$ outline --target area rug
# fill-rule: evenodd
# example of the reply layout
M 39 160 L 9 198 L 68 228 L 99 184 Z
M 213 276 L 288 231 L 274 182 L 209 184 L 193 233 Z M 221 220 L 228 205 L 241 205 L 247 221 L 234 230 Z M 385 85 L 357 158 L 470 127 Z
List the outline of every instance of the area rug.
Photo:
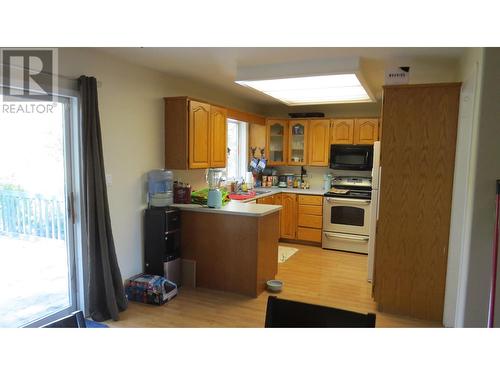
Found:
M 278 251 L 278 263 L 283 263 L 287 260 L 298 251 L 298 249 L 284 246 L 279 246 Z

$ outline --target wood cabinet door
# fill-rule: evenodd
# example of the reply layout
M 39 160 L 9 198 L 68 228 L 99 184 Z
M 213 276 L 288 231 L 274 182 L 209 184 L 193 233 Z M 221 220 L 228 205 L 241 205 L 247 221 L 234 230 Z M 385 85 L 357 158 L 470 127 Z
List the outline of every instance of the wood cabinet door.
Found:
M 296 239 L 297 219 L 297 213 L 296 194 L 286 193 L 282 193 L 282 208 L 281 225 L 281 229 L 280 233 L 282 238 L 291 239 Z
M 308 130 L 309 135 L 308 140 L 308 147 L 309 152 L 308 165 L 317 166 L 329 166 L 329 149 L 330 143 L 329 138 L 330 120 L 326 119 L 320 120 L 310 120 Z
M 208 104 L 194 101 L 189 101 L 189 168 L 193 169 L 202 168 L 208 168 L 210 165 L 210 150 L 209 146 L 210 142 L 210 105 Z
M 282 195 L 283 194 L 279 193 L 275 195 L 274 196 L 274 204 L 277 205 L 282 205 Z M 281 226 L 282 214 L 282 210 L 280 210 L 279 213 L 279 228 L 280 238 L 281 236 Z
M 210 106 L 210 142 L 209 146 L 210 152 L 210 167 L 221 168 L 226 167 L 227 149 L 227 109 L 215 106 Z
M 332 119 L 331 133 L 331 137 L 330 142 L 332 144 L 353 144 L 354 136 L 354 119 Z
M 265 152 L 263 157 L 268 158 L 268 152 L 266 146 L 266 125 L 264 124 L 251 123 L 249 125 L 249 129 L 248 150 L 250 159 L 253 155 L 251 150 L 254 150 L 256 159 L 261 157 L 261 151 Z
M 307 150 L 308 120 L 290 120 L 288 127 L 289 131 L 288 160 L 288 165 L 307 165 Z
M 274 196 L 267 196 L 269 197 L 258 198 L 257 201 L 258 204 L 271 204 L 269 205 L 275 204 L 275 200 Z
M 288 134 L 288 123 L 286 120 L 282 120 L 268 119 L 266 122 L 267 143 L 266 147 L 268 151 L 267 164 L 271 166 L 282 165 L 287 165 L 287 156 Z
M 391 86 L 384 88 L 383 119 L 383 137 L 381 141 L 381 180 L 375 256 L 374 293 L 379 311 L 404 315 L 426 320 L 442 321 L 444 302 L 453 182 L 460 88 L 460 84 Z
M 378 125 L 379 121 L 378 118 L 361 118 L 359 119 L 355 119 L 353 136 L 354 134 L 354 144 L 372 144 L 378 140 Z

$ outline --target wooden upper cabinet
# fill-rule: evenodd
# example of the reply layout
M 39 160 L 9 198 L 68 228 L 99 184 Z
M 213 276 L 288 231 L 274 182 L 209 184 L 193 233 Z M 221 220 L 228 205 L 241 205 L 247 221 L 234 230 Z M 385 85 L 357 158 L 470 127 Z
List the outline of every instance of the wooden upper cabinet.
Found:
M 249 156 L 252 157 L 252 149 L 256 150 L 255 151 L 255 157 L 260 158 L 261 156 L 261 151 L 265 152 L 264 153 L 264 157 L 268 158 L 268 154 L 266 146 L 266 124 L 250 123 L 249 126 L 249 133 L 248 148 Z
M 189 168 L 206 168 L 210 167 L 210 151 L 209 147 L 210 139 L 210 127 L 211 117 L 209 104 L 193 101 L 189 101 Z
M 280 233 L 282 238 L 292 239 L 296 239 L 297 221 L 297 211 L 296 194 L 290 193 L 281 193 L 281 203 L 282 207 L 281 214 L 281 222 Z
M 307 140 L 308 130 L 308 120 L 290 120 L 289 125 L 288 165 L 307 165 L 307 154 L 308 144 Z
M 309 135 L 308 146 L 309 153 L 308 160 L 308 165 L 315 166 L 328 166 L 329 162 L 329 147 L 330 143 L 329 140 L 330 120 L 326 119 L 319 120 L 310 120 L 308 130 Z
M 210 149 L 210 167 L 223 168 L 226 166 L 227 150 L 227 110 L 224 108 L 213 106 L 210 106 L 210 143 L 209 141 Z
M 331 133 L 331 137 L 330 142 L 332 144 L 353 144 L 354 138 L 354 119 L 332 119 Z
M 353 144 L 372 144 L 379 139 L 379 118 L 360 118 L 355 120 L 354 127 L 354 139 Z
M 186 97 L 170 97 L 165 99 L 165 168 L 182 170 L 191 169 L 202 169 L 211 167 L 222 168 L 226 167 L 227 149 L 227 109 L 216 106 Z
M 268 119 L 266 122 L 267 146 L 268 154 L 267 158 L 268 162 L 267 164 L 271 166 L 282 165 L 287 165 L 287 156 L 288 134 L 288 122 L 285 120 L 280 120 Z

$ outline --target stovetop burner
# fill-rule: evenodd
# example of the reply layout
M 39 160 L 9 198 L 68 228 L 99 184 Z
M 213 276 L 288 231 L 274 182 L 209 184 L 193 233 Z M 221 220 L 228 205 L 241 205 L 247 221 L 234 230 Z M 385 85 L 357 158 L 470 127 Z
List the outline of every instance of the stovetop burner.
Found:
M 371 183 L 371 178 L 359 177 L 353 177 L 348 176 L 344 177 L 336 177 L 332 182 L 332 189 L 324 194 L 324 196 L 329 197 L 339 197 L 359 199 L 370 199 L 371 197 L 372 184 Z

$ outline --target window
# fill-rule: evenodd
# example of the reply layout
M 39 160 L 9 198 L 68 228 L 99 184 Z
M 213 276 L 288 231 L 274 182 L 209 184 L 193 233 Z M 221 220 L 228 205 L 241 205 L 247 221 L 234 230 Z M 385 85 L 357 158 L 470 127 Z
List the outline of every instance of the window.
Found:
M 247 123 L 231 119 L 228 119 L 227 124 L 227 145 L 228 151 L 226 177 L 231 180 L 244 178 L 248 169 L 247 155 L 248 155 L 247 137 L 248 125 Z

